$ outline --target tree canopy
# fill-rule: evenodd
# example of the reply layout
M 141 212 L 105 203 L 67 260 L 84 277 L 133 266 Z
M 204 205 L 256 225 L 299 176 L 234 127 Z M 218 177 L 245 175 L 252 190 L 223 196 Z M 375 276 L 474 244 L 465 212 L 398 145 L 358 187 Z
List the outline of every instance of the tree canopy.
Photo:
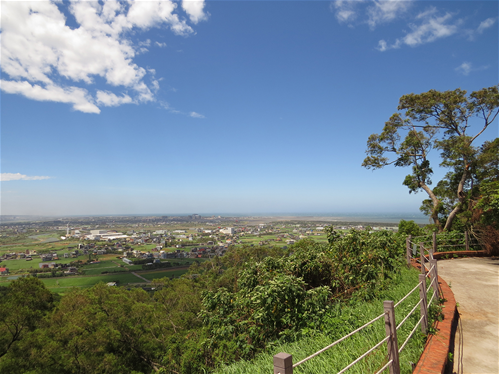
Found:
M 470 194 L 476 185 L 490 177 L 489 165 L 497 165 L 498 141 L 484 142 L 481 146 L 475 144 L 477 139 L 495 120 L 499 111 L 499 97 L 498 86 L 492 86 L 468 94 L 465 90 L 458 89 L 442 92 L 434 90 L 419 94 L 408 94 L 400 98 L 397 112 L 386 122 L 381 134 L 373 134 L 368 137 L 366 156 L 361 166 L 371 169 L 379 169 L 392 164 L 398 167 L 412 167 L 412 172 L 404 178 L 403 184 L 408 187 L 410 193 L 425 191 L 429 198 L 423 201 L 421 210 L 431 217 L 438 231 L 450 230 L 456 216 L 466 208 Z M 440 166 L 450 170 L 444 179 L 431 189 L 433 171 L 429 156 L 432 149 L 440 152 Z
M 278 341 L 290 341 L 300 337 L 304 330 L 321 330 L 333 314 L 332 306 L 355 298 L 363 302 L 377 296 L 403 266 L 404 237 L 385 231 L 373 232 L 352 230 L 341 235 L 328 227 L 328 243 L 318 243 L 309 239 L 298 242 L 288 248 L 263 246 L 231 248 L 225 256 L 191 266 L 188 273 L 179 279 L 171 280 L 166 278 L 154 281 L 149 292 L 136 288 L 110 287 L 102 283 L 83 289 L 70 289 L 58 300 L 38 278 L 30 276 L 12 281 L 9 287 L 0 289 L 0 373 L 66 374 L 75 373 L 177 373 L 194 374 L 213 371 L 216 367 L 241 359 L 248 359 Z

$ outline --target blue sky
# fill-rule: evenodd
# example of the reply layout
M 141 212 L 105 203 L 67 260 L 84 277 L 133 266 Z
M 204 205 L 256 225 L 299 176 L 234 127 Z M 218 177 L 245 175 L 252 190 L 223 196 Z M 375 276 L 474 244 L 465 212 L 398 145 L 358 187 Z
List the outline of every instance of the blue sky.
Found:
M 1 213 L 54 215 L 178 213 L 354 213 L 399 212 L 417 213 L 423 194 L 410 195 L 401 181 L 410 170 L 390 167 L 374 172 L 361 168 L 368 136 L 381 130 L 404 94 L 461 88 L 469 92 L 498 84 L 498 3 L 494 1 L 340 1 L 211 1 L 102 3 L 84 2 L 2 2 L 1 163 Z M 482 136 L 482 140 L 498 137 L 497 121 Z M 439 179 L 446 170 L 436 170 L 434 181 Z

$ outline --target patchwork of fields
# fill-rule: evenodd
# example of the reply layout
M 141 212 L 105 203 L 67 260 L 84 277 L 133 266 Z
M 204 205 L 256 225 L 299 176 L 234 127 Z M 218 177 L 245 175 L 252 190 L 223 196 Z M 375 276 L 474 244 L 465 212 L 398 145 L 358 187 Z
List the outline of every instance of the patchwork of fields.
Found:
M 75 256 L 73 252 L 82 241 L 78 239 L 58 240 L 63 233 L 54 231 L 40 232 L 33 234 L 0 235 L 0 258 L 3 254 L 12 253 L 30 253 L 32 258 L 28 260 L 21 258 L 0 260 L 0 267 L 9 268 L 9 274 L 0 276 L 0 286 L 5 286 L 20 276 L 24 276 L 39 269 L 42 262 L 52 262 L 78 267 L 78 273 L 74 275 L 65 274 L 61 276 L 68 269 L 59 267 L 40 276 L 41 280 L 54 292 L 63 293 L 72 287 L 90 287 L 100 282 L 115 282 L 119 285 L 137 286 L 164 277 L 178 277 L 186 273 L 190 265 L 195 261 L 206 261 L 208 258 L 177 258 L 169 259 L 172 267 L 148 270 L 142 265 L 128 265 L 119 258 L 119 253 L 98 255 L 79 254 Z M 252 246 L 267 245 L 283 247 L 301 238 L 306 237 L 319 242 L 327 242 L 327 237 L 323 231 L 314 230 L 318 224 L 310 223 L 302 225 L 297 222 L 276 224 L 268 229 L 246 228 L 244 232 L 240 232 L 233 236 L 224 236 L 214 230 L 208 230 L 214 233 L 213 238 L 205 233 L 200 235 L 200 230 L 195 228 L 176 230 L 194 237 L 195 241 L 181 241 L 184 251 L 189 251 L 196 246 L 202 246 L 201 241 L 206 240 L 227 245 L 248 245 Z M 142 252 L 150 252 L 156 248 L 158 244 L 150 243 L 143 243 L 139 245 L 132 244 L 130 250 L 138 250 Z M 40 256 L 43 253 L 57 253 L 58 260 L 43 261 Z M 161 250 L 168 252 L 176 250 L 175 243 L 171 243 L 167 246 Z M 107 245 L 113 247 L 114 243 L 96 242 L 101 247 Z M 123 227 L 122 231 L 126 232 L 127 228 Z M 170 227 L 171 231 L 177 227 Z M 51 277 L 51 273 L 58 276 Z M 168 261 L 163 258 L 162 262 Z
M 106 254 L 98 256 L 97 262 L 86 264 L 80 267 L 78 275 L 69 275 L 61 277 L 44 278 L 40 278 L 45 285 L 52 291 L 58 293 L 64 293 L 73 287 L 79 287 L 81 288 L 90 287 L 100 282 L 108 283 L 115 282 L 119 285 L 123 286 L 130 285 L 138 285 L 158 279 L 166 277 L 170 278 L 174 277 L 177 278 L 186 273 L 189 266 L 195 261 L 188 259 L 174 259 L 174 262 L 180 265 L 168 268 L 152 270 L 143 270 L 143 265 L 128 265 L 118 259 L 116 254 Z M 33 256 L 33 260 L 28 261 L 24 259 L 3 260 L 0 266 L 8 268 L 10 272 L 10 275 L 0 277 L 0 286 L 6 286 L 15 279 L 21 276 L 25 276 L 32 269 L 38 269 L 41 262 L 43 262 L 39 256 Z M 74 261 L 87 261 L 88 256 L 81 255 L 76 258 L 61 258 L 52 262 L 63 264 L 69 264 Z M 61 251 L 57 247 L 51 249 L 58 252 L 62 256 L 66 251 Z M 10 246 L 8 252 L 12 252 L 13 248 Z M 197 261 L 202 261 L 206 259 L 197 259 Z M 14 250 L 18 251 L 17 246 Z

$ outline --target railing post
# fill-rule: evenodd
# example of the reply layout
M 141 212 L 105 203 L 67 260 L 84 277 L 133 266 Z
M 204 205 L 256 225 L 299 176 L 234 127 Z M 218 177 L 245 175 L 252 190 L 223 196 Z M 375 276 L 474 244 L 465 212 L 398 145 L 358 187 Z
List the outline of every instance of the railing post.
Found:
M 410 265 L 411 253 L 411 240 L 412 236 L 410 234 L 406 239 L 406 255 L 407 265 L 409 269 L 411 265 L 411 263 Z
M 468 231 L 465 231 L 465 241 L 466 251 L 469 251 L 469 235 Z
M 390 366 L 390 374 L 400 374 L 400 368 L 398 346 L 394 309 L 394 301 L 384 301 L 383 305 L 385 314 L 384 316 L 385 320 L 385 328 L 386 336 L 390 337 L 387 342 L 388 361 L 393 360 Z
M 432 237 L 432 257 L 433 259 L 433 255 L 437 252 L 437 236 L 436 232 L 433 232 Z
M 435 295 L 435 297 L 439 297 L 438 280 L 438 276 L 437 261 L 436 259 L 432 259 L 431 261 L 430 259 L 430 267 L 434 268 L 433 269 L 433 274 L 431 275 L 432 279 L 432 283 Z
M 424 252 L 424 243 L 420 243 L 420 256 L 421 268 L 421 272 L 424 276 L 426 273 L 426 271 L 424 263 L 425 259 Z
M 273 356 L 274 372 L 274 374 L 292 374 L 293 370 L 292 355 L 285 353 L 281 352 L 276 355 Z
M 419 277 L 419 291 L 421 303 L 420 306 L 420 314 L 423 319 L 421 325 L 421 331 L 425 334 L 426 334 L 428 325 L 427 302 L 426 287 L 426 277 L 424 274 L 420 274 Z

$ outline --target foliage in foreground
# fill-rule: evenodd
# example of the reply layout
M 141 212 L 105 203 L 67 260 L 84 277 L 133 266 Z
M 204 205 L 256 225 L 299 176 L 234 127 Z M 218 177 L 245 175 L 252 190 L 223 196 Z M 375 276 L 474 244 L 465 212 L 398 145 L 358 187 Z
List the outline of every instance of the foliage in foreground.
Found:
M 328 233 L 329 244 L 319 244 L 312 241 L 302 241 L 286 250 L 273 247 L 245 247 L 231 250 L 225 257 L 192 266 L 187 275 L 177 280 L 164 279 L 154 283 L 155 293 L 148 293 L 140 289 L 129 290 L 100 284 L 88 289 L 74 289 L 57 302 L 49 298 L 42 304 L 32 306 L 35 315 L 22 333 L 7 341 L 0 340 L 0 372 L 19 373 L 121 373 L 125 372 L 200 373 L 237 360 L 250 358 L 280 342 L 291 342 L 305 335 L 324 330 L 334 318 L 343 316 L 338 306 L 357 300 L 361 302 L 375 298 L 400 271 L 404 247 L 403 238 L 388 232 L 351 231 L 342 236 L 330 229 Z M 14 281 L 9 289 L 1 291 L 8 296 L 0 298 L 3 332 L 15 327 L 16 303 L 24 297 L 13 298 L 14 292 L 50 294 L 39 280 L 29 277 Z M 336 324 L 333 329 L 340 329 L 341 324 Z
M 265 352 L 257 354 L 253 360 L 243 361 L 223 366 L 216 370 L 216 374 L 262 374 L 272 372 L 273 368 L 273 355 L 282 352 L 292 354 L 294 364 L 325 347 L 383 313 L 383 300 L 390 300 L 398 301 L 410 291 L 418 281 L 419 272 L 415 269 L 402 268 L 400 273 L 396 274 L 390 287 L 380 292 L 376 298 L 367 302 L 354 298 L 342 303 L 334 303 L 323 320 L 323 327 L 319 330 L 304 329 L 301 333 L 301 337 L 294 342 L 287 342 L 280 340 L 271 345 Z M 328 372 L 338 372 L 385 337 L 384 319 L 381 319 L 360 332 L 321 354 L 294 369 L 295 373 L 320 374 Z M 422 351 L 426 337 L 418 330 L 400 355 L 401 373 L 412 373 L 411 362 L 417 362 Z M 383 345 L 347 371 L 361 374 L 377 372 L 386 362 L 386 345 Z M 397 324 L 405 317 L 419 300 L 419 293 L 415 292 L 398 307 L 395 314 Z M 397 332 L 399 345 L 406 339 L 419 318 L 419 308 L 414 313 Z

